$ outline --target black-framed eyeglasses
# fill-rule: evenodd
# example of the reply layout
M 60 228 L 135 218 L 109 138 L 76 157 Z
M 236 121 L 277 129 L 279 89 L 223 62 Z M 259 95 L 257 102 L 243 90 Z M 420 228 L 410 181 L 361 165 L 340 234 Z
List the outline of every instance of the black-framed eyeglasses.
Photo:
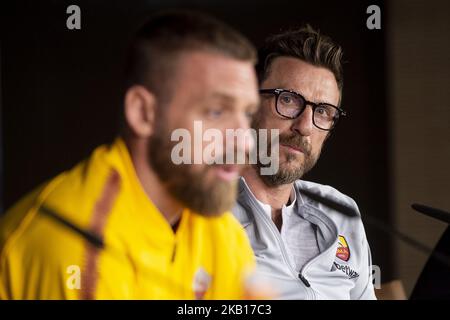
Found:
M 271 94 L 275 95 L 276 99 L 275 107 L 278 114 L 283 117 L 289 119 L 294 119 L 300 116 L 305 109 L 307 105 L 311 105 L 313 112 L 313 124 L 318 128 L 324 130 L 329 131 L 335 128 L 340 118 L 341 117 L 346 116 L 346 112 L 342 108 L 326 103 L 316 103 L 308 101 L 300 94 L 294 91 L 285 89 L 259 89 L 260 94 Z

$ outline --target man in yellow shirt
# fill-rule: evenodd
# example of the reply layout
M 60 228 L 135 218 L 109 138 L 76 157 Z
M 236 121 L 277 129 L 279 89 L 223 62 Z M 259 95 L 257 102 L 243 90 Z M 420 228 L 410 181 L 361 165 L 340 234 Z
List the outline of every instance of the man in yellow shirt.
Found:
M 235 201 L 239 168 L 235 165 L 173 163 L 173 132 L 180 129 L 193 134 L 195 121 L 200 121 L 204 129 L 214 128 L 223 132 L 227 129 L 248 129 L 250 117 L 258 107 L 257 82 L 253 67 L 256 55 L 252 46 L 243 36 L 215 19 L 193 12 L 169 12 L 154 16 L 139 31 L 130 50 L 123 114 L 123 130 L 113 144 L 97 148 L 88 159 L 38 187 L 12 207 L 0 221 L 0 299 L 235 299 L 243 297 L 245 275 L 253 268 L 254 258 L 244 231 L 229 211 Z M 242 150 L 233 150 L 247 153 L 252 143 L 245 143 Z M 214 154 L 215 159 L 224 154 Z

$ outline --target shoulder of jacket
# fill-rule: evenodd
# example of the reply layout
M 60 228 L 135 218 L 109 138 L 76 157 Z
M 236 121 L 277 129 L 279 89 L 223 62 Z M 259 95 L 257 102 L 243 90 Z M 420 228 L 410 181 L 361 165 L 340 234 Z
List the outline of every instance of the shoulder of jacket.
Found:
M 306 190 L 325 198 L 346 206 L 352 208 L 359 216 L 360 214 L 359 209 L 354 199 L 331 186 L 321 184 L 314 182 L 303 180 L 296 180 L 295 185 L 296 191 L 301 193 L 301 190 Z M 307 203 L 316 204 L 316 201 L 312 199 L 305 195 L 302 195 L 302 199 L 306 201 Z
M 232 209 L 232 213 L 236 220 L 240 222 L 240 224 L 244 226 L 244 227 L 251 222 L 252 216 L 249 215 L 249 211 L 247 207 L 247 210 L 240 201 L 236 201 Z

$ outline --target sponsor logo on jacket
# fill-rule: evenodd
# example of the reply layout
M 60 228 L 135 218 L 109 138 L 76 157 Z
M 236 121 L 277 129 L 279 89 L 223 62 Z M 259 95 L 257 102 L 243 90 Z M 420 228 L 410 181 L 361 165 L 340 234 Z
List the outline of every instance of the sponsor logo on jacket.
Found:
M 340 235 L 339 234 L 338 242 L 338 246 L 336 254 L 336 258 L 337 257 L 343 261 L 348 261 L 350 257 L 350 249 L 348 244 L 344 236 Z
M 334 263 L 335 267 L 339 270 L 343 272 L 347 275 L 349 279 L 353 279 L 359 277 L 359 274 L 349 266 L 347 265 L 342 265 L 335 262 Z

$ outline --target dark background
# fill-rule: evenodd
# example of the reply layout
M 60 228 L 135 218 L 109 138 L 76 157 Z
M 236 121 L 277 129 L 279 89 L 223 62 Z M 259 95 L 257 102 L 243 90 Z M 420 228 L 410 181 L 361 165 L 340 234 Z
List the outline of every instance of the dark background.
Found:
M 27 191 L 62 171 L 68 169 L 85 157 L 98 145 L 112 140 L 117 132 L 118 116 L 122 101 L 121 78 L 125 50 L 132 33 L 148 14 L 162 8 L 184 7 L 209 12 L 240 30 L 258 46 L 268 34 L 309 23 L 341 44 L 345 53 L 343 106 L 349 113 L 328 142 L 316 167 L 305 179 L 330 185 L 355 198 L 363 214 L 375 216 L 389 224 L 391 215 L 389 169 L 389 146 L 386 58 L 386 27 L 379 30 L 368 30 L 366 26 L 367 15 L 366 8 L 374 3 L 381 7 L 383 27 L 388 24 L 389 12 L 383 1 L 261 1 L 256 4 L 240 1 L 173 1 L 137 1 L 66 1 L 47 1 L 16 1 L 10 5 L 2 4 L 1 32 L 1 116 L 0 157 L 2 189 L 0 208 L 6 209 Z M 367 234 L 372 247 L 373 263 L 382 267 L 382 283 L 394 278 L 392 238 L 368 225 Z M 81 9 L 81 30 L 67 30 L 66 25 L 66 7 L 76 3 Z

